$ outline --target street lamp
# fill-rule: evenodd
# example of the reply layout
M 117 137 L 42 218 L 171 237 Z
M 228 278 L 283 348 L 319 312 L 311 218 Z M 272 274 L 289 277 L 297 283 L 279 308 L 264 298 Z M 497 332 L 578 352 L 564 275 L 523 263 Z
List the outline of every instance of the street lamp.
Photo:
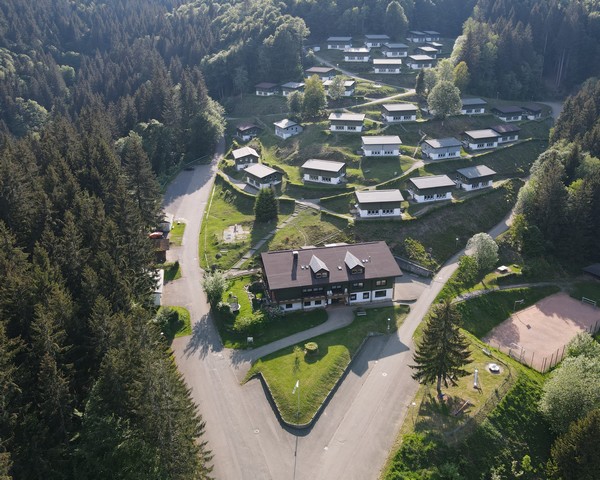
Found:
M 390 328 L 390 322 L 391 320 L 388 316 L 387 321 L 387 330 L 389 334 Z
M 460 238 L 458 237 L 456 237 L 456 246 L 458 249 L 459 245 L 459 242 Z

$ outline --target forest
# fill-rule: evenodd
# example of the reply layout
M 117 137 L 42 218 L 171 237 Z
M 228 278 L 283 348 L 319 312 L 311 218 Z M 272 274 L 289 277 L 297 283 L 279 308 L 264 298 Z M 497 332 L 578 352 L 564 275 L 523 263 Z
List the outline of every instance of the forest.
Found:
M 37 0 L 4 0 L 0 7 L 0 264 L 0 479 L 173 479 L 210 478 L 211 448 L 202 439 L 204 425 L 154 320 L 156 311 L 151 301 L 153 257 L 147 234 L 160 219 L 160 183 L 187 163 L 210 155 L 226 128 L 224 108 L 217 102 L 250 89 L 254 82 L 300 80 L 306 60 L 303 47 L 336 34 L 387 33 L 400 39 L 407 28 L 439 30 L 446 37 L 460 36 L 452 56 L 467 63 L 472 80 L 468 93 L 528 99 L 550 92 L 571 92 L 600 69 L 600 15 L 598 3 L 590 0 L 392 0 L 286 0 L 220 1 L 198 0 Z M 589 260 L 600 231 L 599 171 L 598 166 L 600 95 L 598 80 L 590 80 L 565 105 L 565 111 L 552 132 L 552 146 L 537 163 L 531 177 L 538 188 L 525 189 L 519 200 L 524 222 L 514 242 L 530 255 L 552 254 L 565 260 L 575 243 L 580 261 Z

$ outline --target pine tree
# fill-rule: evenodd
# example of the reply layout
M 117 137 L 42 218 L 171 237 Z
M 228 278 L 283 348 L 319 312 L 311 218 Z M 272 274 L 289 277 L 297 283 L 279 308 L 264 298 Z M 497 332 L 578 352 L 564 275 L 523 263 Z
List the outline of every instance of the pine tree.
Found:
M 277 220 L 278 216 L 278 201 L 275 195 L 275 191 L 270 188 L 266 188 L 260 190 L 256 197 L 254 208 L 255 218 L 256 222 L 263 223 Z
M 425 90 L 424 75 L 424 71 L 422 68 L 417 75 L 416 79 L 415 88 L 415 92 L 418 97 L 422 99 L 425 97 Z
M 416 348 L 413 358 L 415 365 L 410 366 L 415 370 L 413 378 L 424 383 L 436 383 L 438 398 L 443 399 L 442 382 L 447 389 L 449 383 L 456 384 L 456 379 L 469 373 L 463 368 L 471 362 L 467 339 L 460 331 L 461 318 L 456 308 L 448 299 L 433 307 L 431 313 L 424 330 L 421 342 Z

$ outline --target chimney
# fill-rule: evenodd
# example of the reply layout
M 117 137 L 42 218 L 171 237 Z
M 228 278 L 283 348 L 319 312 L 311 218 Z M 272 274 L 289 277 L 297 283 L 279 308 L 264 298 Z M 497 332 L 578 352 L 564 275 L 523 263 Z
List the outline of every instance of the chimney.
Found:
M 293 262 L 291 276 L 292 280 L 296 280 L 297 278 L 298 257 L 298 252 L 299 251 L 295 250 L 291 253 L 293 253 Z

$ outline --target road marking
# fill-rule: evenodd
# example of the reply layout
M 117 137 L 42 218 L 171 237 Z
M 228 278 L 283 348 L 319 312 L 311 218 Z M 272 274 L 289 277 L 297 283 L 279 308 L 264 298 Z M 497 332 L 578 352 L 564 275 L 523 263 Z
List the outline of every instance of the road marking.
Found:
M 385 376 L 389 375 L 385 372 L 383 372 L 382 375 L 383 377 L 387 377 Z

